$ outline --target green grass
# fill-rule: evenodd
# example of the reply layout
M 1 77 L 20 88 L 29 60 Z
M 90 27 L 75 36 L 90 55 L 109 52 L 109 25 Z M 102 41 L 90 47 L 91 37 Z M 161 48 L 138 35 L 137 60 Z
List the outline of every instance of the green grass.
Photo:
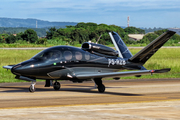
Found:
M 60 45 L 71 45 L 67 43 L 59 40 L 48 40 L 47 44 L 41 44 L 29 43 L 31 44 L 25 43 L 16 43 L 10 44 L 0 43 L 0 48 L 17 48 L 22 47 L 20 48 L 27 47 L 50 47 Z M 129 47 L 143 47 L 148 45 L 144 43 L 143 44 L 139 44 L 135 43 L 137 44 L 126 44 L 128 48 Z M 179 43 L 175 43 L 171 44 L 166 43 L 164 46 L 180 46 L 180 45 Z M 72 46 L 78 47 L 81 47 L 82 44 L 76 44 Z M 108 44 L 110 45 L 105 45 L 109 47 L 114 47 L 114 45 L 112 44 Z
M 52 44 L 46 44 L 48 45 L 40 44 L 27 44 L 29 43 L 24 44 L 26 43 L 22 44 L 15 43 L 13 44 L 9 44 L 1 43 L 0 46 L 0 48 L 23 48 L 36 47 L 51 47 L 56 45 Z M 60 44 L 59 43 L 59 45 L 60 45 Z
M 123 77 L 123 79 L 136 79 L 149 78 L 147 79 L 152 78 L 180 78 L 180 48 L 170 48 L 172 49 L 165 48 L 161 48 L 158 52 L 153 55 L 146 63 L 144 66 L 145 67 L 148 69 L 156 69 L 171 68 L 171 71 L 166 73 L 156 74 L 151 75 L 153 76 L 149 75 L 145 75 L 139 78 L 135 77 Z M 133 53 L 132 54 L 138 53 L 137 52 L 140 50 L 138 49 L 131 49 L 129 50 Z
M 180 78 L 180 48 L 174 48 L 170 49 L 166 48 L 161 48 L 155 55 L 150 58 L 144 66 L 148 69 L 156 69 L 171 68 L 171 71 L 167 73 L 157 74 L 152 75 L 154 76 L 149 75 L 145 75 L 139 78 L 138 79 L 153 78 Z M 0 82 L 24 82 L 19 80 L 14 79 L 15 75 L 14 75 L 9 71 L 6 70 L 2 68 L 2 66 L 16 64 L 29 59 L 36 54 L 42 50 L 2 50 L 4 49 L 0 50 Z M 130 50 L 132 53 L 133 54 L 137 53 L 140 49 L 130 49 Z M 134 77 L 124 77 L 121 79 L 136 79 L 138 78 Z
M 2 50 L 4 49 L 0 50 L 0 80 L 1 84 L 3 82 L 22 82 L 19 80 L 14 79 L 15 75 L 13 75 L 10 71 L 9 69 L 8 71 L 2 68 L 3 66 L 7 65 L 11 65 L 16 64 L 29 59 L 40 51 L 42 50 Z

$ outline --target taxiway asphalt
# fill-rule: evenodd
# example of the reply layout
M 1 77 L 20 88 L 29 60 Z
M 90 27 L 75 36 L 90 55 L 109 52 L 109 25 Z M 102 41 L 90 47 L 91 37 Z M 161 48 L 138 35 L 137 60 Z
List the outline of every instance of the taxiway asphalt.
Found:
M 61 89 L 58 91 L 54 91 L 52 87 L 48 88 L 44 88 L 44 82 L 37 82 L 36 87 L 36 93 L 31 93 L 27 91 L 31 83 L 0 83 L 0 119 L 49 119 L 79 119 L 77 120 L 86 119 L 129 119 L 127 120 L 144 119 L 152 120 L 161 119 L 172 119 L 176 120 L 180 119 L 180 79 L 149 79 L 147 80 L 135 80 L 103 81 L 106 89 L 105 93 L 98 93 L 98 90 L 94 88 L 94 83 L 90 81 L 82 83 L 72 83 L 68 81 L 61 81 Z

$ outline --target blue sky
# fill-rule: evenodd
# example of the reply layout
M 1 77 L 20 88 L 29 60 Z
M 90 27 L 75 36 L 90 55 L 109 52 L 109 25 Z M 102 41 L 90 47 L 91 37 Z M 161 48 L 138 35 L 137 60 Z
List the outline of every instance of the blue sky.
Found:
M 127 26 L 127 17 L 130 16 L 130 26 L 141 27 L 161 27 L 165 28 L 172 27 L 180 27 L 180 0 L 5 0 L 0 2 L 0 17 L 15 18 L 34 18 L 42 20 L 54 21 L 63 22 L 94 22 L 99 24 L 102 23 L 109 24 L 114 24 L 120 26 Z

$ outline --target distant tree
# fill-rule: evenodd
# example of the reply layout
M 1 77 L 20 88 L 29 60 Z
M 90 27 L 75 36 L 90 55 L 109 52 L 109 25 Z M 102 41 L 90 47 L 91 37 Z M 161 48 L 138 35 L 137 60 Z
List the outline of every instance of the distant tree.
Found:
M 6 39 L 7 39 L 9 35 L 4 33 L 5 34 L 1 34 L 0 37 L 0 43 L 6 43 Z
M 68 26 L 65 27 L 67 28 L 71 28 L 75 26 L 70 25 Z
M 25 33 L 21 32 L 17 34 L 16 35 L 16 39 L 19 40 L 23 40 L 23 36 L 24 34 Z
M 144 43 L 149 44 L 150 42 L 148 38 L 146 37 L 145 36 L 142 40 L 138 41 L 136 42 L 138 43 L 142 43 L 140 44 Z
M 180 35 L 176 34 L 171 37 L 171 38 L 174 42 L 175 43 L 176 43 L 180 42 Z
M 47 33 L 46 37 L 48 38 L 46 39 L 52 39 L 57 30 L 56 29 L 55 27 L 52 27 L 48 30 L 50 31 L 45 32 Z
M 95 31 L 92 31 L 89 35 L 89 40 L 94 40 L 92 39 L 97 40 L 99 36 L 98 35 Z
M 142 38 L 147 40 L 148 38 L 149 42 L 151 42 L 159 36 L 160 35 L 158 35 L 154 33 L 149 33 L 147 34 Z
M 92 27 L 94 30 L 97 26 L 97 24 L 95 23 L 89 22 L 87 23 L 82 22 L 78 23 L 75 27 L 76 28 L 85 28 L 85 29 L 89 27 Z
M 143 29 L 145 30 L 145 33 L 154 32 L 155 31 L 164 30 L 164 29 L 160 27 L 158 28 L 154 27 L 153 29 L 151 28 L 147 28 Z
M 163 29 L 163 30 L 154 31 L 155 34 L 160 35 L 167 31 L 167 29 Z
M 16 40 L 16 36 L 15 36 L 13 34 L 9 35 L 6 39 L 6 43 L 8 43 L 8 44 L 16 42 L 17 38 Z
M 145 30 L 139 28 L 133 27 L 128 27 L 123 30 L 129 34 L 145 34 Z
M 38 39 L 37 33 L 33 30 L 32 29 L 28 29 L 24 32 L 23 37 L 23 39 L 31 43 L 35 43 Z
M 47 42 L 47 38 L 42 38 L 38 39 L 38 41 L 36 41 L 36 44 L 46 44 Z
M 5 33 L 10 35 L 11 34 L 17 34 L 21 32 L 23 32 L 28 29 L 30 28 L 22 27 L 0 27 L 0 34 L 1 34 Z M 37 35 L 40 37 L 44 37 L 46 34 L 46 29 L 44 28 L 32 28 L 35 32 L 36 30 Z
M 174 40 L 172 41 L 170 42 L 176 43 L 180 42 L 180 35 L 176 34 L 174 35 L 169 39 Z M 155 33 L 159 36 L 168 30 L 166 29 L 161 29 L 163 30 L 158 30 L 153 32 Z
M 60 28 L 58 29 L 54 28 L 50 28 L 48 32 L 47 33 L 47 39 L 51 39 L 53 40 L 56 38 L 60 39 L 67 42 L 66 43 L 72 44 L 71 45 L 80 43 L 80 44 L 86 41 L 92 40 L 91 41 L 95 42 L 99 39 L 99 42 L 97 43 L 104 44 L 112 44 L 112 42 L 108 33 L 109 32 L 114 31 L 118 33 L 125 42 L 126 43 L 134 43 L 133 41 L 129 41 L 128 34 L 128 32 L 124 32 L 126 31 L 122 28 L 118 26 L 114 25 L 99 24 L 88 22 L 90 23 L 87 23 L 81 22 L 74 26 L 68 26 L 65 28 Z M 130 32 L 131 31 L 133 31 L 133 33 L 137 33 L 140 34 L 146 32 L 143 30 L 138 28 L 132 27 L 125 29 Z M 100 39 L 98 38 L 100 37 Z
M 4 41 L 1 35 L 0 37 L 0 43 L 3 43 Z

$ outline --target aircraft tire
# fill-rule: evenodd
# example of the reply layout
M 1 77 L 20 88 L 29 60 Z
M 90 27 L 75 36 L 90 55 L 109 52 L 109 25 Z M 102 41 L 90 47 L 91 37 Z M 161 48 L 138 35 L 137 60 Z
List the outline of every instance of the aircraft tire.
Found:
M 100 93 L 104 93 L 105 89 L 105 87 L 102 83 L 101 85 L 98 85 L 98 90 Z
M 59 82 L 55 82 L 53 88 L 54 86 L 54 90 L 59 90 L 61 86 Z
M 29 92 L 35 92 L 36 89 L 35 86 L 33 88 L 32 84 L 29 88 Z

